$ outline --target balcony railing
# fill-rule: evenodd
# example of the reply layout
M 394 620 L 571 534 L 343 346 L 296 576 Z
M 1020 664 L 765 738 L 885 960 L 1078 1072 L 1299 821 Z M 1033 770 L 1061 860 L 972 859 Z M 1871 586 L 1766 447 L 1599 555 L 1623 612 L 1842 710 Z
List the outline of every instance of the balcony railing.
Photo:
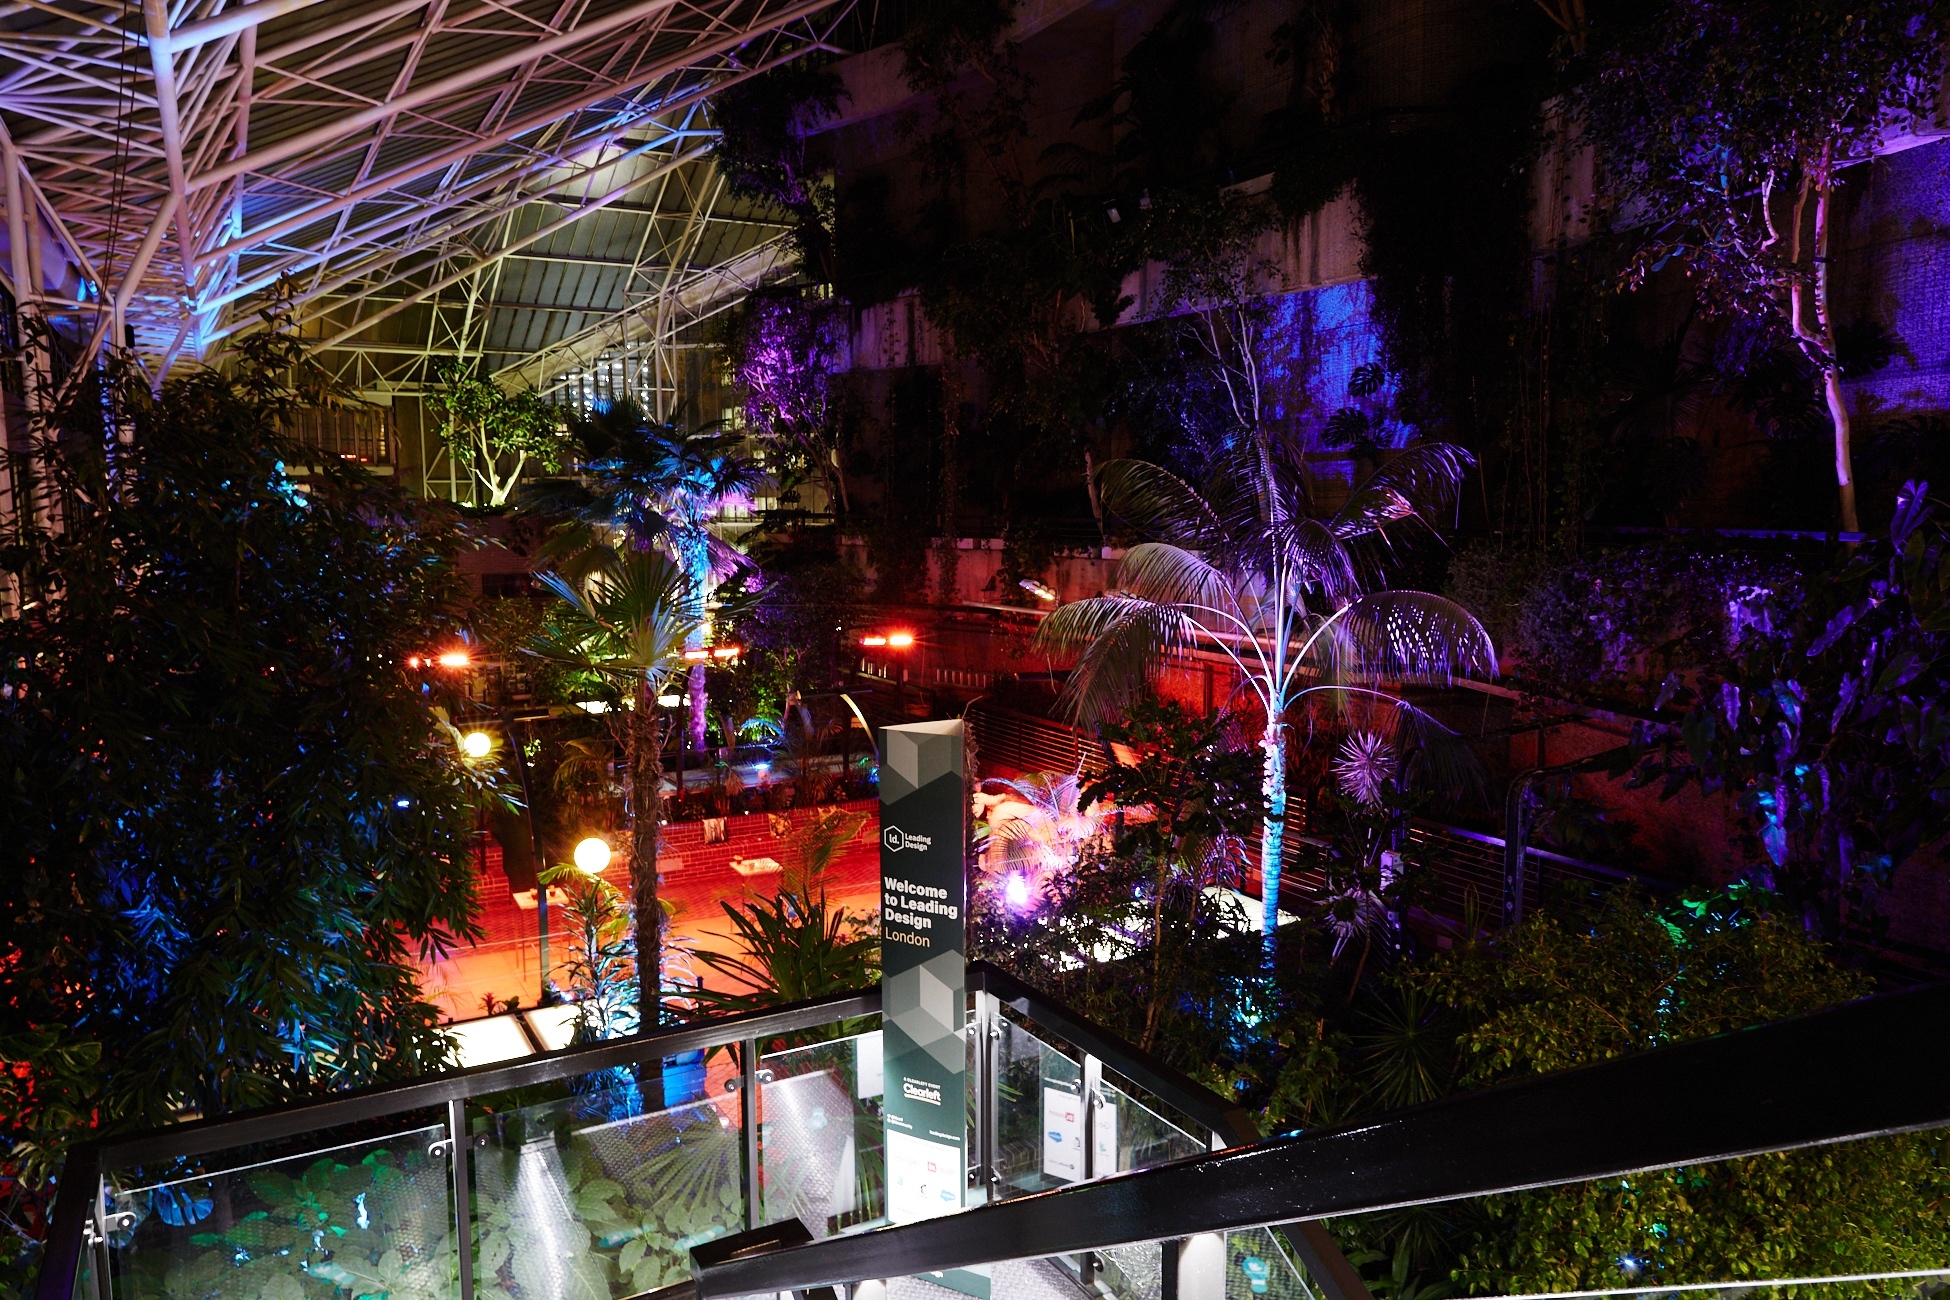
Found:
M 236 1117 L 204 1121 L 80 1146 L 69 1156 L 53 1216 L 37 1300 L 108 1300 L 193 1295 L 209 1300 L 381 1295 L 397 1300 L 470 1300 L 490 1294 L 532 1300 L 615 1300 L 688 1280 L 692 1247 L 772 1224 L 796 1220 L 813 1239 L 853 1235 L 886 1223 L 879 1092 L 878 990 L 755 1014 L 731 1017 Z M 968 1204 L 1002 1204 L 1077 1181 L 1145 1169 L 1256 1139 L 1249 1116 L 998 969 L 970 966 Z M 1157 1299 L 1162 1255 L 1142 1247 L 1038 1263 L 1132 1300 Z M 1315 1300 L 1285 1241 L 1249 1233 L 1238 1250 L 1277 1272 L 1281 1296 Z M 1048 1107 L 1075 1099 L 1073 1148 L 1051 1159 Z M 661 1095 L 680 1076 L 695 1080 L 680 1096 Z

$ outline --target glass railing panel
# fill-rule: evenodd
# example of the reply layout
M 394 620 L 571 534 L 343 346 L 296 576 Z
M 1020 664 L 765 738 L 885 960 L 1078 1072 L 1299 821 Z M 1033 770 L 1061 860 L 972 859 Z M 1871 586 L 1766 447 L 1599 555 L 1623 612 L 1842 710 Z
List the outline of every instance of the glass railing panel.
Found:
M 244 1166 L 121 1187 L 110 1181 L 108 1266 L 114 1300 L 182 1300 L 330 1300 L 335 1296 L 386 1295 L 391 1300 L 451 1300 L 459 1294 L 451 1171 L 444 1126 L 433 1126 Z
M 1104 1289 L 1120 1300 L 1163 1300 L 1162 1242 L 1145 1242 L 1094 1251 L 1097 1261 L 1097 1278 Z
M 1227 1262 L 1226 1279 L 1226 1300 L 1319 1300 L 1278 1231 L 1270 1229 L 1248 1229 L 1226 1233 Z
M 1140 1169 L 1209 1152 L 1210 1142 L 1170 1120 L 1127 1091 L 1107 1081 L 1100 1085 L 1100 1107 L 1095 1120 L 1097 1172 L 1103 1174 Z M 1114 1154 L 1114 1167 L 1106 1162 Z
M 882 1037 L 875 1031 L 765 1055 L 760 1059 L 760 1175 L 761 1223 L 772 1223 L 797 1216 L 817 1238 L 884 1219 L 886 1205 L 883 1122 L 881 1116 Z
M 1005 1018 L 999 1021 L 1000 1035 L 994 1041 L 997 1097 L 995 1103 L 995 1151 L 996 1193 L 1001 1200 L 1082 1180 L 1084 1174 L 1085 1107 L 1082 1094 L 1083 1066 L 1026 1029 Z
M 625 1069 L 583 1077 L 554 1097 L 530 1101 L 524 1095 L 472 1121 L 476 1293 L 485 1296 L 503 1293 L 525 1300 L 591 1300 L 640 1294 L 688 1277 L 688 1251 L 696 1245 L 744 1228 L 740 1108 L 735 1092 L 643 1114 L 640 1091 Z

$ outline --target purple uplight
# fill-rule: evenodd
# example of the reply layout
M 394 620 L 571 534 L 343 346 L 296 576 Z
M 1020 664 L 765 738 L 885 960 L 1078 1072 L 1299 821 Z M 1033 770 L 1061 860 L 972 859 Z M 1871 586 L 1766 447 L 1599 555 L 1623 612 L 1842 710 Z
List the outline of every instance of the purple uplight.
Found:
M 1027 880 L 1019 873 L 1013 873 L 1007 877 L 1004 886 L 1004 900 L 1011 910 L 1022 912 L 1030 911 L 1030 892 Z

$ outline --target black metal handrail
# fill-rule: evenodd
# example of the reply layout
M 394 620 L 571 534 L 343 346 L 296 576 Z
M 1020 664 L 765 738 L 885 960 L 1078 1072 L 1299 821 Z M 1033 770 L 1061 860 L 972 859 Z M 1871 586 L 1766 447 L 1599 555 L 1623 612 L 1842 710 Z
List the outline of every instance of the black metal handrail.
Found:
M 323 1098 L 86 1142 L 71 1150 L 64 1163 L 36 1287 L 36 1300 L 72 1300 L 87 1224 L 100 1209 L 94 1202 L 104 1170 L 283 1140 L 389 1115 L 463 1103 L 469 1098 L 778 1036 L 880 1012 L 880 989 L 830 996 L 770 1010 L 719 1017 L 600 1043 L 556 1050 L 518 1061 L 446 1072 L 401 1084 L 373 1086 Z
M 1427 1104 L 1356 1125 L 1272 1140 L 1003 1202 L 969 1212 L 707 1265 L 692 1264 L 698 1293 L 704 1300 L 819 1287 L 1109 1248 L 1121 1245 L 1461 1199 L 1950 1125 L 1950 985 L 1937 985 L 1858 1001 L 1820 1013 Z

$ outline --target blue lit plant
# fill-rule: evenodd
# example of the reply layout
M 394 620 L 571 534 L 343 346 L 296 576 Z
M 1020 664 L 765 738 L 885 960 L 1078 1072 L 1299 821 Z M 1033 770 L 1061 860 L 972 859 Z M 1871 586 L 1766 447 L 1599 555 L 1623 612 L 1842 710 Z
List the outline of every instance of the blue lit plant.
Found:
M 1691 782 L 1734 799 L 1755 873 L 1818 932 L 1832 940 L 1857 927 L 1873 937 L 1880 923 L 1876 897 L 1903 862 L 1950 830 L 1950 535 L 1925 484 L 1911 482 L 1901 491 L 1889 529 L 1841 555 L 1828 571 L 1751 597 L 1743 634 L 1724 655 L 1695 674 L 1671 676 L 1660 701 L 1684 707 L 1682 727 L 1650 738 L 1637 779 L 1660 782 L 1668 797 Z
M 406 1076 L 447 1063 L 451 1047 L 421 994 L 415 958 L 478 935 L 467 846 L 486 773 L 466 762 L 437 712 L 443 687 L 409 665 L 457 633 L 467 591 L 453 561 L 464 541 L 451 514 L 335 458 L 310 456 L 280 434 L 282 413 L 331 396 L 296 342 L 273 329 L 251 336 L 229 374 L 192 368 L 153 393 L 145 376 L 114 365 L 35 432 L 36 489 L 61 513 L 59 532 L 28 525 L 0 555 L 0 793 L 1 947 L 13 954 L 0 979 L 11 1017 L 0 1036 L 4 1210 L 9 1227 L 39 1222 L 35 1201 L 64 1144 L 89 1130 L 161 1125 L 186 1105 L 208 1116 Z M 314 464 L 300 491 L 286 467 Z

